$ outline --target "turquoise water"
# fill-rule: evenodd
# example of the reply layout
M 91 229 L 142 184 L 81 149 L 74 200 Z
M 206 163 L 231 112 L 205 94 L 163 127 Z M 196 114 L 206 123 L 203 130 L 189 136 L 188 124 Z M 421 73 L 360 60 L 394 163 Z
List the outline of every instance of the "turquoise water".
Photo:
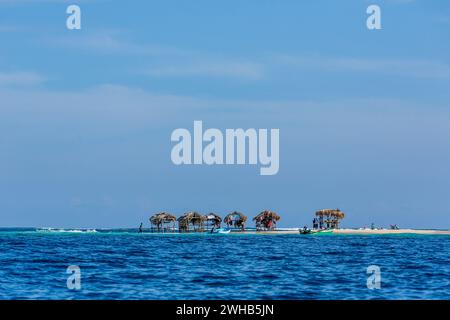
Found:
M 41 230 L 31 229 L 0 229 L 0 299 L 7 299 L 450 299 L 450 236 L 415 236 L 409 235 L 385 236 L 335 236 L 270 235 L 152 234 L 139 234 L 134 230 Z M 66 282 L 68 276 L 66 270 L 69 265 L 79 266 L 81 271 L 81 290 L 68 290 Z M 367 268 L 371 265 L 378 265 L 381 271 L 381 289 L 367 289 Z

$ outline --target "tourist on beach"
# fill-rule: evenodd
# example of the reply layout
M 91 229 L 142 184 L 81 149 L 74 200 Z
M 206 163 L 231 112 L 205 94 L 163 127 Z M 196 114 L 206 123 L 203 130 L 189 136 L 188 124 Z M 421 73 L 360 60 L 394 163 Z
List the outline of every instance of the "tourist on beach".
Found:
M 323 229 L 324 227 L 323 217 L 321 216 L 319 219 L 319 229 Z

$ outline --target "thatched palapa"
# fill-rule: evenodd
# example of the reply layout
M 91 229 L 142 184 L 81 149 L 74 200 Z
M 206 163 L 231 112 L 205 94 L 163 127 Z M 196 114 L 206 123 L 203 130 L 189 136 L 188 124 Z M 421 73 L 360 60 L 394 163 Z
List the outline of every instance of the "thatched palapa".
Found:
M 340 220 L 341 220 L 346 216 L 343 212 L 338 209 L 322 209 L 317 211 L 316 210 L 316 215 L 318 218 L 318 228 L 320 229 L 324 228 L 331 229 L 337 229 L 339 228 Z
M 151 224 L 152 224 L 152 231 L 164 232 L 167 231 L 175 231 L 175 224 L 176 220 L 177 220 L 175 216 L 169 213 L 165 212 L 161 212 L 154 215 L 149 219 Z
M 244 232 L 245 228 L 245 223 L 247 220 L 247 218 L 243 213 L 235 211 L 229 214 L 224 218 L 224 222 L 226 223 L 228 227 L 233 227 L 241 228 Z
M 206 219 L 206 217 L 198 212 L 192 211 L 193 212 L 188 212 L 186 213 L 182 216 L 178 218 L 178 223 L 180 233 L 181 232 L 203 232 L 204 230 L 204 223 Z
M 278 214 L 272 211 L 266 210 L 264 211 L 263 211 L 255 217 L 253 219 L 255 222 L 257 230 L 273 230 L 276 226 L 276 222 L 280 220 L 281 218 Z

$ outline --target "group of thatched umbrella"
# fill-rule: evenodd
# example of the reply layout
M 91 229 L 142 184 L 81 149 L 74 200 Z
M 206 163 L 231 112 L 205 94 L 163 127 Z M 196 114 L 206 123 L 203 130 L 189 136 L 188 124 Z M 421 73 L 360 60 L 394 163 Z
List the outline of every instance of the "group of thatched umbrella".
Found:
M 198 232 L 205 231 L 205 229 L 220 228 L 222 218 L 218 215 L 214 213 L 210 213 L 206 215 L 193 211 L 184 214 L 178 218 L 170 213 L 164 212 L 158 213 L 149 218 L 153 230 L 158 231 L 164 231 L 175 230 L 176 222 L 178 222 L 178 230 L 182 232 L 185 231 L 191 231 Z M 273 211 L 265 210 L 256 216 L 253 220 L 256 223 L 257 229 L 274 229 L 276 225 L 276 221 L 280 220 L 280 216 Z M 242 212 L 234 211 L 225 216 L 223 222 L 230 228 L 234 227 L 245 230 L 245 225 L 247 218 Z
M 178 230 L 181 232 L 200 232 L 216 228 L 220 228 L 223 219 L 218 215 L 214 213 L 210 213 L 205 215 L 194 211 L 190 211 L 177 218 L 176 216 L 166 212 L 157 213 L 150 218 L 150 222 L 152 226 L 152 230 L 160 232 L 171 231 L 176 231 L 176 223 L 178 223 Z M 332 229 L 339 228 L 339 223 L 346 215 L 338 209 L 322 209 L 315 212 L 316 217 L 313 221 L 313 229 Z M 257 230 L 272 230 L 276 228 L 276 224 L 281 218 L 276 212 L 265 210 L 253 218 Z M 237 228 L 244 231 L 247 218 L 242 212 L 234 211 L 225 216 L 223 221 L 228 228 Z

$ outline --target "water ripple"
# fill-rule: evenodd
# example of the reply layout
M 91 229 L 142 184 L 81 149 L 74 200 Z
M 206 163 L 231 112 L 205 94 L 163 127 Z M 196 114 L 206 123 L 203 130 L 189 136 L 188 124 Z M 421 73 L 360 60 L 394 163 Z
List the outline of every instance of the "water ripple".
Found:
M 294 235 L 288 236 L 145 235 L 94 232 L 57 234 L 53 232 L 0 232 L 0 299 L 450 299 L 450 237 L 330 236 L 319 237 Z M 66 286 L 66 267 L 73 264 L 80 266 L 82 273 L 82 289 L 78 291 L 68 290 Z M 367 289 L 368 265 L 379 265 L 382 273 L 382 288 L 378 290 Z

